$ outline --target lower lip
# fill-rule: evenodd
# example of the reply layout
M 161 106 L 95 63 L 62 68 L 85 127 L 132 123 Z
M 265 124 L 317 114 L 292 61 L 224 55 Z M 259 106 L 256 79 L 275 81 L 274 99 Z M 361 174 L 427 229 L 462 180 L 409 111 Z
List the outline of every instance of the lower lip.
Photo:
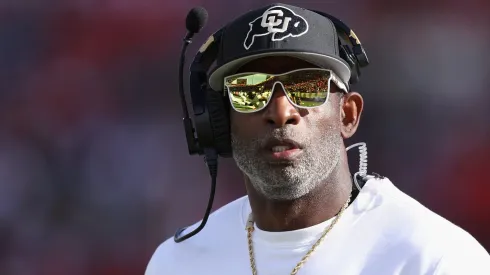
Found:
M 277 152 L 269 151 L 268 156 L 271 160 L 280 161 L 289 161 L 293 160 L 299 156 L 301 154 L 302 150 L 297 148 L 293 149 L 291 149 L 279 152 Z

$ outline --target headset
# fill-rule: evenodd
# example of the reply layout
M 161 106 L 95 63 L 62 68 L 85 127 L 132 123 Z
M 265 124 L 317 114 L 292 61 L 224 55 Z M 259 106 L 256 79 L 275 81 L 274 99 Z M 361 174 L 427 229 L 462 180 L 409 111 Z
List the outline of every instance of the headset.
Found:
M 186 48 L 192 41 L 193 35 L 199 32 L 207 20 L 207 11 L 201 7 L 191 9 L 186 20 L 188 32 L 184 39 L 181 55 L 179 77 L 179 89 L 184 116 L 183 120 L 189 155 L 204 155 L 204 159 L 209 169 L 212 180 L 211 185 L 211 190 L 206 211 L 200 225 L 191 232 L 183 236 L 179 236 L 187 228 L 181 228 L 175 233 L 174 241 L 179 243 L 193 236 L 203 229 L 211 211 L 215 193 L 218 161 L 218 157 L 228 158 L 232 156 L 229 115 L 230 107 L 225 93 L 211 89 L 208 84 L 208 72 L 218 55 L 223 30 L 226 26 L 212 34 L 200 48 L 190 65 L 189 90 L 193 111 L 193 120 L 189 115 L 184 93 L 184 83 L 183 76 Z M 320 11 L 310 10 L 330 19 L 333 23 L 338 33 L 340 55 L 348 64 L 351 70 L 351 77 L 349 81 L 352 85 L 358 82 L 361 74 L 360 69 L 367 66 L 369 62 L 367 55 L 360 41 L 353 31 L 340 20 L 329 14 Z M 365 179 L 367 166 L 367 150 L 364 143 L 360 143 L 350 146 L 360 146 L 360 168 L 354 178 L 356 187 L 360 189 L 357 179 L 359 175 Z

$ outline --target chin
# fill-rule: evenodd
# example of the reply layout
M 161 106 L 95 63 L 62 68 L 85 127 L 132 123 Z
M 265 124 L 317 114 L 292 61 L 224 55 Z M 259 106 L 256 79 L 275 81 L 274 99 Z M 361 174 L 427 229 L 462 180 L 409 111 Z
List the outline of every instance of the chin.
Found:
M 301 192 L 300 190 L 282 189 L 280 190 L 271 190 L 271 192 L 264 192 L 263 194 L 267 199 L 275 201 L 293 201 L 301 198 L 307 195 L 309 193 L 307 192 Z
M 271 200 L 289 201 L 298 199 L 306 195 L 314 189 L 314 186 L 310 183 L 299 178 L 294 177 L 294 178 L 277 175 L 276 173 L 272 173 L 276 175 L 271 177 L 266 180 L 258 181 L 253 181 L 252 183 L 257 190 L 265 197 Z

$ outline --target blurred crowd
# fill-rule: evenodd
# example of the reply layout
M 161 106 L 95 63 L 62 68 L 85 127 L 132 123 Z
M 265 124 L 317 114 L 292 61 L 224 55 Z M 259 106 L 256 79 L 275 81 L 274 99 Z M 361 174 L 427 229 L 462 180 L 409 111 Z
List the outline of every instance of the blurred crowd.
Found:
M 202 158 L 188 155 L 182 123 L 177 78 L 178 61 L 182 38 L 185 34 L 184 22 L 187 11 L 195 5 L 202 5 L 208 9 L 210 16 L 208 24 L 189 49 L 188 61 L 208 35 L 243 12 L 270 2 L 255 0 L 243 1 L 207 0 L 167 1 L 75 0 L 17 1 L 3 0 L 0 4 L 0 275 L 118 275 L 143 274 L 147 262 L 159 243 L 171 236 L 177 228 L 201 219 L 209 192 L 210 178 Z M 371 61 L 356 89 L 364 96 L 366 104 L 359 133 L 347 143 L 366 141 L 369 149 L 369 170 L 387 176 L 400 188 L 430 208 L 472 233 L 486 248 L 490 250 L 490 181 L 485 171 L 490 165 L 490 93 L 488 89 L 490 82 L 490 30 L 490 2 L 481 0 L 453 1 L 428 1 L 351 0 L 347 1 L 285 2 L 331 13 L 341 18 L 353 28 L 365 46 Z M 215 209 L 245 194 L 240 173 L 229 158 L 220 161 Z M 354 172 L 358 154 L 349 152 Z

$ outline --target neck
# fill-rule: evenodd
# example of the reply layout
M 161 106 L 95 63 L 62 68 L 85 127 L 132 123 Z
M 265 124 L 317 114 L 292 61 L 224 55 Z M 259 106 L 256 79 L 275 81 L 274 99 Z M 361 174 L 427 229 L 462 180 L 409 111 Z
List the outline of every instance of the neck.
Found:
M 352 179 L 349 171 L 348 164 L 345 157 L 340 160 L 337 166 L 326 181 L 319 184 L 317 188 L 308 194 L 300 198 L 289 201 L 273 201 L 266 198 L 255 190 L 247 177 L 245 177 L 245 181 L 248 195 L 255 222 L 258 227 L 265 231 L 276 232 L 297 230 L 315 225 L 325 221 L 337 215 L 340 210 L 348 198 L 352 190 Z

